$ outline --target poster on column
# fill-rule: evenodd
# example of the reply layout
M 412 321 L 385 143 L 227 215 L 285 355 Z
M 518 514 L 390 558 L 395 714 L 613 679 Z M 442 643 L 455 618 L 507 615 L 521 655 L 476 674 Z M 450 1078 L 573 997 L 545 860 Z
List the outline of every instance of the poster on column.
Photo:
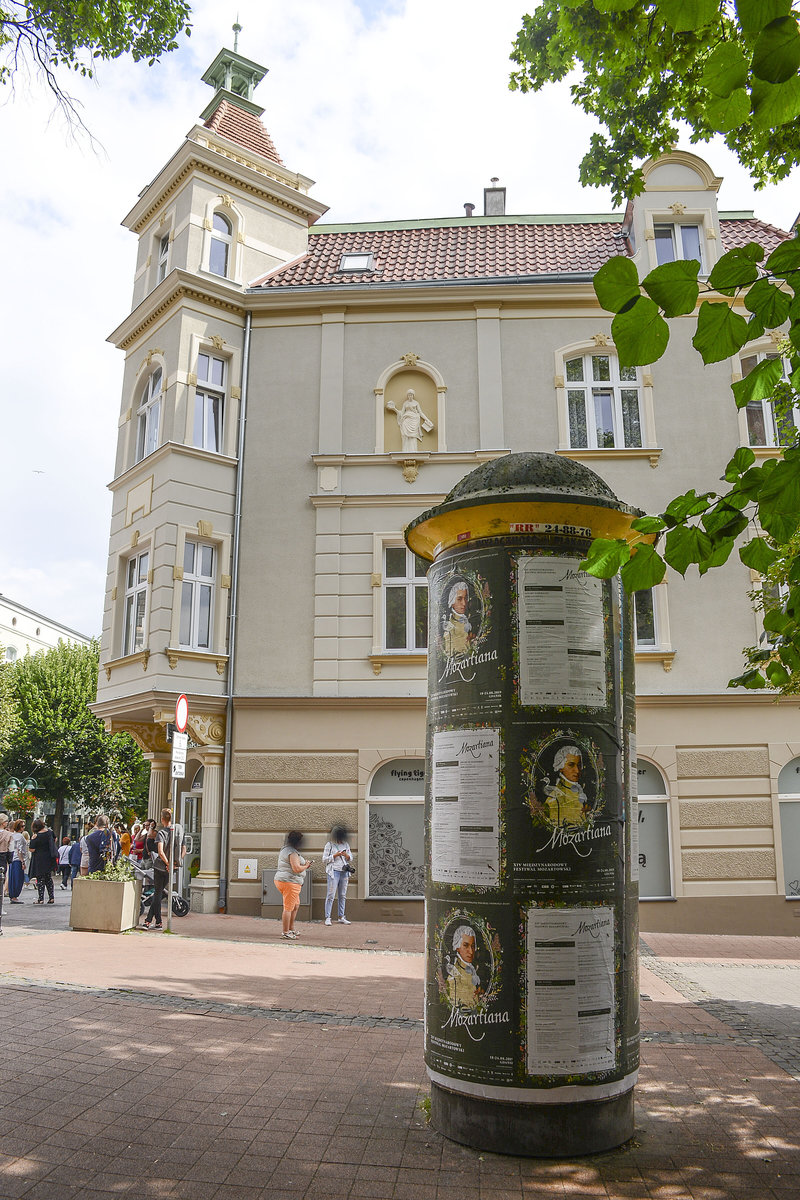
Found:
M 515 969 L 517 938 L 514 913 L 508 906 L 468 902 L 461 906 L 448 901 L 429 901 L 429 930 L 426 1023 L 426 1061 L 429 1067 L 453 1078 L 482 1083 L 508 1084 L 514 1080 L 517 1057 L 518 1008 Z
M 610 905 L 567 909 L 529 907 L 527 918 L 526 987 L 527 1071 L 530 1076 L 575 1076 L 613 1071 L 617 1065 L 614 913 Z
M 517 560 L 517 635 L 519 703 L 524 707 L 565 706 L 597 710 L 606 706 L 608 688 L 604 609 L 605 583 L 579 569 L 581 559 L 576 557 L 520 554 Z
M 431 824 L 431 875 L 434 882 L 472 886 L 498 886 L 500 879 L 500 733 L 496 728 L 450 730 L 433 733 L 432 745 Z
M 496 718 L 501 710 L 500 657 L 500 631 L 505 628 L 507 584 L 502 568 L 506 559 L 493 551 L 458 556 L 457 566 L 446 555 L 429 570 L 429 712 L 434 721 L 440 714 L 450 721 L 462 719 L 473 721 Z

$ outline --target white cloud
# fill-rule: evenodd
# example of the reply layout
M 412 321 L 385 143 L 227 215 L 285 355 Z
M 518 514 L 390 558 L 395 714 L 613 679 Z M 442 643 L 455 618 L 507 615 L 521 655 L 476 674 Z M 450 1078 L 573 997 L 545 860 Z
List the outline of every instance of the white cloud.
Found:
M 123 357 L 104 340 L 130 309 L 136 239 L 118 224 L 194 123 L 212 94 L 199 76 L 232 36 L 213 0 L 202 0 L 194 9 L 192 38 L 155 68 L 122 61 L 101 66 L 97 82 L 68 79 L 99 148 L 68 134 L 45 92 L 23 84 L 0 110 L 4 163 L 0 216 L 6 285 L 3 292 L 2 427 L 0 591 L 38 611 L 90 633 L 98 628 L 103 599 L 110 500 L 105 487 L 113 472 Z M 609 193 L 579 188 L 577 168 L 593 125 L 570 105 L 566 85 L 528 96 L 508 91 L 509 51 L 526 7 L 522 0 L 462 0 L 457 6 L 446 0 L 297 0 L 291 5 L 242 0 L 240 51 L 271 69 L 257 94 L 267 126 L 288 166 L 316 178 L 315 196 L 330 206 L 329 221 L 462 215 L 464 201 L 482 205 L 482 189 L 495 174 L 507 188 L 509 211 L 527 213 L 610 211 Z M 726 180 L 720 195 L 721 208 L 755 208 L 758 215 L 785 228 L 797 213 L 797 191 L 792 181 L 757 195 L 731 155 L 717 145 L 697 148 Z

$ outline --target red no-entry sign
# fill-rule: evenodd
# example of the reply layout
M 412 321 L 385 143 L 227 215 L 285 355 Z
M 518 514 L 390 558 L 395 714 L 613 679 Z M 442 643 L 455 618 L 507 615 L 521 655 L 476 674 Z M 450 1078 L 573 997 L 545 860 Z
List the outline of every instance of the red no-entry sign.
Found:
M 175 724 L 179 732 L 185 732 L 188 718 L 188 700 L 186 695 L 182 694 L 178 699 L 176 703 L 175 714 Z

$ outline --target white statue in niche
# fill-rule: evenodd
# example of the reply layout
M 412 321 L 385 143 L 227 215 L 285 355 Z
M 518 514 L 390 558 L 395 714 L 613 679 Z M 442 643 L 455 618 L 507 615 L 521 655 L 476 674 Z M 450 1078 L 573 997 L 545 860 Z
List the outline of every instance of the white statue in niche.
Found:
M 417 453 L 423 437 L 423 432 L 429 432 L 434 429 L 434 424 L 421 409 L 417 400 L 413 389 L 409 389 L 402 407 L 398 410 L 392 399 L 386 402 L 386 408 L 396 414 L 397 420 L 401 435 L 403 452 Z

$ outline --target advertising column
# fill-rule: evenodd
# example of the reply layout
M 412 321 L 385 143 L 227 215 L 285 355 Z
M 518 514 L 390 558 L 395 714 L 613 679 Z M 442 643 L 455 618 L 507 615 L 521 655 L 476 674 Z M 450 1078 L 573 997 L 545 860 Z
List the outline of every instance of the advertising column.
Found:
M 432 562 L 429 574 L 429 664 L 426 793 L 426 1061 L 432 1084 L 432 1123 L 459 1142 L 499 1152 L 544 1155 L 590 1153 L 617 1146 L 633 1134 L 633 1091 L 638 1065 L 638 881 L 631 867 L 635 768 L 631 606 L 618 580 L 598 580 L 579 569 L 593 536 L 624 537 L 637 513 L 619 501 L 601 479 L 580 464 L 552 455 L 530 453 L 503 457 L 468 474 L 440 506 L 422 515 L 406 530 L 408 546 Z

